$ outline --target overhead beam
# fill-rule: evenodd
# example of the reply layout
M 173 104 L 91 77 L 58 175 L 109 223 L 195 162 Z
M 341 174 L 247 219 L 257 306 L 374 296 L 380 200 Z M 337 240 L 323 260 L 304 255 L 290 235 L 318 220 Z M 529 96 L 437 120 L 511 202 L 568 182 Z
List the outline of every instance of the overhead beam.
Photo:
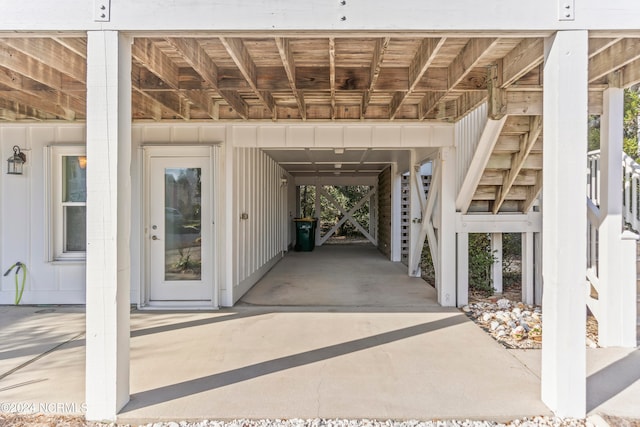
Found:
M 489 92 L 490 107 L 489 116 L 494 119 L 505 115 L 520 116 L 535 116 L 542 115 L 543 99 L 542 90 L 528 90 L 508 89 L 506 90 L 498 88 L 495 92 Z M 601 115 L 602 110 L 602 92 L 598 90 L 590 90 L 588 96 L 589 106 L 589 114 Z M 492 98 L 494 103 L 492 107 L 491 103 Z M 503 105 L 499 106 L 500 101 Z M 638 76 L 633 77 L 638 78 Z
M 448 68 L 448 87 L 443 96 L 446 96 L 455 86 L 459 84 L 472 69 L 476 67 L 478 63 L 482 58 L 484 54 L 494 46 L 498 39 L 494 38 L 475 38 L 468 41 L 465 46 L 453 60 Z M 435 99 L 432 95 L 430 100 L 423 99 L 420 104 L 419 110 L 419 119 L 424 119 L 432 110 L 436 108 L 442 97 Z M 427 94 L 425 98 L 431 95 Z
M 512 161 L 511 168 L 507 171 L 502 184 L 498 189 L 492 211 L 495 215 L 500 209 L 516 179 L 523 167 L 527 158 L 536 142 L 540 136 L 542 131 L 542 123 L 541 116 L 535 116 L 530 118 L 530 128 L 528 132 L 521 137 L 521 147 L 519 151 L 512 156 Z
M 455 102 L 456 102 L 457 117 L 462 117 L 468 112 L 474 109 L 486 100 L 487 96 L 486 92 L 466 92 L 461 95 Z
M 173 89 L 179 89 L 179 67 L 151 41 L 147 39 L 136 38 L 131 49 L 133 58 L 154 74 L 164 81 L 167 85 Z
M 632 62 L 628 64 L 623 68 L 622 73 L 622 83 L 621 81 L 622 87 L 626 88 L 634 85 L 640 83 L 640 59 Z
M 594 56 L 618 42 L 623 38 L 619 37 L 615 38 L 589 38 L 589 58 Z
M 544 56 L 544 40 L 540 38 L 527 38 L 522 41 L 502 59 L 502 78 L 501 87 L 505 88 L 511 85 L 529 72 L 543 62 Z
M 87 42 L 86 38 L 78 37 L 53 37 L 53 41 L 54 40 L 67 48 L 83 58 L 87 58 Z
M 363 119 L 365 115 L 370 102 L 371 96 L 376 86 L 380 73 L 384 55 L 389 45 L 391 38 L 389 37 L 376 39 L 373 52 L 373 56 L 370 69 L 370 81 L 369 88 L 364 92 L 361 110 L 361 119 Z
M 134 89 L 132 92 L 132 101 L 134 118 L 145 118 L 149 117 L 155 121 L 160 121 L 162 118 L 162 106 L 159 102 L 145 94 L 145 93 Z M 136 113 L 144 117 L 135 117 Z
M 614 71 L 640 58 L 640 39 L 636 38 L 625 38 L 602 51 L 589 59 L 589 72 L 588 77 L 590 83 L 601 78 Z
M 133 84 L 132 85 L 133 91 L 139 93 L 142 98 L 146 99 L 146 102 L 153 104 L 157 103 L 160 108 L 167 111 L 174 116 L 180 118 L 187 120 L 190 118 L 184 100 L 181 99 L 180 96 L 173 92 L 145 92 Z M 154 110 L 158 107 L 153 107 L 150 109 Z
M 82 82 L 74 81 L 56 69 L 37 60 L 4 43 L 0 42 L 0 64 L 4 67 L 23 76 L 33 80 L 56 90 L 65 91 L 69 89 L 78 90 L 77 86 L 81 85 L 84 89 L 86 85 Z
M 65 94 L 55 93 L 40 94 L 36 95 L 31 93 L 19 91 L 0 91 L 0 99 L 5 100 L 12 101 L 22 105 L 27 105 L 38 111 L 59 117 L 61 119 L 71 121 L 75 120 L 79 114 L 85 116 L 86 107 L 84 103 Z M 34 117 L 38 117 L 37 113 Z
M 0 97 L 0 111 L 2 111 L 2 118 L 5 120 L 12 121 L 17 120 L 19 116 L 25 116 L 32 119 L 41 120 L 51 119 L 46 114 L 31 106 L 23 104 Z
M 288 79 L 290 88 L 296 100 L 301 118 L 304 122 L 306 119 L 306 107 L 303 92 L 297 89 L 296 82 L 296 67 L 292 51 L 290 46 L 290 42 L 288 38 L 280 37 L 276 37 L 275 40 L 280 56 L 284 68 Z
M 236 93 L 232 91 L 220 90 L 218 82 L 218 67 L 209 56 L 196 39 L 190 38 L 170 38 L 166 40 L 171 44 L 183 55 L 183 59 L 214 89 L 218 92 L 223 99 L 244 119 L 247 119 L 249 115 L 249 108 L 245 101 Z
M 390 105 L 390 119 L 393 120 L 406 100 L 414 91 L 427 70 L 444 44 L 446 40 L 445 38 L 423 38 L 419 47 L 410 64 L 408 70 L 408 91 L 396 92 Z
M 173 92 L 146 93 L 139 85 L 135 85 L 136 89 L 145 92 L 145 96 L 154 99 L 159 102 L 167 109 L 179 117 L 189 119 L 189 110 L 185 104 L 185 99 L 207 113 L 210 117 L 214 117 L 210 112 L 210 104 L 208 100 L 202 97 L 202 93 L 186 91 L 180 91 L 180 73 L 179 68 L 174 61 L 158 48 L 156 44 L 149 40 L 145 39 L 136 39 L 132 46 L 132 57 L 171 88 Z M 190 94 L 195 95 L 193 98 L 189 97 Z
M 0 40 L 3 44 L 12 48 L 42 63 L 46 64 L 50 67 L 82 83 L 86 83 L 86 59 L 53 40 L 49 38 L 6 38 Z
M 257 73 L 255 64 L 241 39 L 235 38 L 220 37 L 220 40 L 242 74 L 257 97 L 272 115 L 273 119 L 277 119 L 277 112 L 274 99 L 268 91 L 262 91 L 257 88 Z

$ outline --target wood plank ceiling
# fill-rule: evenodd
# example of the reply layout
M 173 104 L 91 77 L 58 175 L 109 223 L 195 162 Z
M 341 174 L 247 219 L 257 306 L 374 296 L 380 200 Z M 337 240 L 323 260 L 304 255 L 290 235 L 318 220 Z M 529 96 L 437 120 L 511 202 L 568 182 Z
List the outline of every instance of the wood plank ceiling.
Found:
M 199 35 L 195 37 L 136 37 L 132 46 L 132 121 L 235 121 L 258 120 L 291 122 L 300 121 L 456 121 L 488 98 L 492 117 L 509 116 L 474 195 L 474 204 L 495 212 L 516 204 L 522 210 L 539 191 L 541 180 L 541 140 L 543 35 L 487 37 L 476 35 L 445 37 L 406 35 L 400 33 L 360 36 L 297 33 L 278 36 Z M 56 37 L 0 37 L 0 122 L 41 121 L 84 121 L 86 105 L 86 38 L 60 35 Z M 612 80 L 624 87 L 640 82 L 640 39 L 609 36 L 590 38 L 589 79 L 590 113 L 599 114 L 602 107 L 602 92 Z

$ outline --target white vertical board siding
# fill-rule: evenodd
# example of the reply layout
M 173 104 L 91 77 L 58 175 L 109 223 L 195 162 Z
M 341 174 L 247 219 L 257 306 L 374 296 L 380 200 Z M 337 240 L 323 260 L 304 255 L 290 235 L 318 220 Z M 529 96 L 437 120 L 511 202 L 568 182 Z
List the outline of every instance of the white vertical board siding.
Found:
M 2 165 L 0 180 L 0 268 L 3 272 L 17 261 L 27 264 L 28 272 L 21 304 L 83 304 L 85 300 L 85 263 L 81 261 L 65 261 L 51 262 L 48 244 L 51 231 L 49 221 L 52 211 L 47 202 L 47 187 L 52 183 L 48 173 L 50 169 L 45 147 L 55 144 L 83 145 L 85 141 L 85 125 L 28 124 L 3 124 L 0 128 L 0 150 Z M 11 148 L 17 144 L 27 157 L 23 176 L 6 175 L 6 160 L 13 152 Z M 0 276 L 0 304 L 13 304 L 15 293 L 14 272 L 6 277 Z
M 487 113 L 487 103 L 485 102 L 465 116 L 455 124 L 455 135 L 457 162 L 456 196 L 461 187 L 468 169 L 477 147 L 481 133 L 485 126 L 488 118 Z
M 231 220 L 235 225 L 234 235 L 236 244 L 234 254 L 234 283 L 233 300 L 236 301 L 262 277 L 281 257 L 287 246 L 288 234 L 288 189 L 283 184 L 281 179 L 287 176 L 286 172 L 273 160 L 257 148 L 235 148 L 235 178 L 234 189 L 237 215 Z

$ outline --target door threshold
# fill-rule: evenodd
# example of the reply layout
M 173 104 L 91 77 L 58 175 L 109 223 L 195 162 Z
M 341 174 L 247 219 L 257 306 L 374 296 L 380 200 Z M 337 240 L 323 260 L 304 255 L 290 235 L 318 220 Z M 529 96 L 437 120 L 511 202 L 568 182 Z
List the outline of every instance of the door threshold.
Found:
M 182 310 L 205 311 L 219 310 L 219 307 L 212 305 L 210 301 L 152 301 L 138 307 L 138 310 L 145 310 L 149 311 L 160 310 Z

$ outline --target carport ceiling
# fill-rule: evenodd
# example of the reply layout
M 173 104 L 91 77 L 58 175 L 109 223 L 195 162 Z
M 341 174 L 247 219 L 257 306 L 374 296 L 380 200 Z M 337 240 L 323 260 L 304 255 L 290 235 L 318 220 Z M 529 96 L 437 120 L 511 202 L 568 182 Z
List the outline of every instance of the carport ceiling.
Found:
M 344 177 L 361 176 L 376 176 L 392 163 L 398 164 L 400 169 L 404 170 L 410 162 L 409 151 L 405 150 L 342 149 L 289 149 L 267 149 L 263 151 L 277 162 L 291 175 L 301 177 L 309 176 L 318 177 L 329 176 L 333 177 L 338 176 Z
M 441 34 L 425 33 L 288 33 L 214 34 L 202 32 L 189 34 L 155 34 L 151 37 L 137 35 L 132 46 L 133 120 L 282 120 L 287 121 L 318 120 L 437 120 L 450 121 L 458 119 L 487 98 L 489 74 L 498 87 L 517 92 L 509 98 L 510 102 L 539 102 L 542 97 L 525 95 L 541 91 L 541 65 L 543 58 L 543 38 L 550 33 Z M 86 107 L 86 38 L 61 34 L 51 37 L 16 34 L 0 37 L 0 120 L 84 120 Z M 600 91 L 605 87 L 607 74 L 624 66 L 626 76 L 640 75 L 638 40 L 610 34 L 590 38 L 590 91 Z

